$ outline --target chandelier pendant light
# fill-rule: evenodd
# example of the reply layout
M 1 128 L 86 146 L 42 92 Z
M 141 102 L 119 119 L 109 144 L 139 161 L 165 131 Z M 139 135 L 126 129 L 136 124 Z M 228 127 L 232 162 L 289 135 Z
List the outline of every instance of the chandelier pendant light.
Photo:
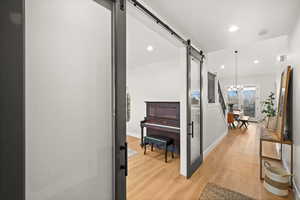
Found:
M 235 59 L 235 77 L 233 89 L 234 90 L 238 93 L 240 90 L 243 90 L 243 85 L 239 85 L 238 82 L 238 51 L 236 50 L 234 51 Z

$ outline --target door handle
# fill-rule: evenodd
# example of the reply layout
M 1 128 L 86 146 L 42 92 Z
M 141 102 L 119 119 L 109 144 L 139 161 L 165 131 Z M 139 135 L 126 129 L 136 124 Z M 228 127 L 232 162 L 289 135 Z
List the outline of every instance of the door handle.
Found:
M 187 134 L 189 135 L 193 136 L 191 137 L 194 138 L 194 122 L 193 121 L 187 125 L 191 126 L 191 133 Z
M 120 149 L 121 151 L 124 150 L 125 160 L 125 164 L 120 166 L 121 171 L 122 170 L 125 170 L 125 176 L 128 176 L 128 145 L 126 141 L 124 144 L 124 146 L 120 146 Z
M 124 11 L 125 5 L 125 4 L 124 0 L 120 0 L 120 10 Z

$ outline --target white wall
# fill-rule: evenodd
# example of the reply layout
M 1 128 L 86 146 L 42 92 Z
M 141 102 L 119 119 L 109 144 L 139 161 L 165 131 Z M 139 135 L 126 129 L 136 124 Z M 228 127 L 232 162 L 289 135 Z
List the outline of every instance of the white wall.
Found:
M 140 137 L 140 121 L 143 120 L 146 115 L 146 106 L 145 101 L 155 100 L 162 101 L 180 101 L 180 97 L 182 90 L 183 79 L 185 75 L 181 71 L 185 66 L 182 62 L 182 54 L 185 55 L 182 51 L 184 48 L 182 44 L 174 39 L 173 36 L 163 29 L 134 7 L 128 6 L 129 14 L 127 18 L 127 88 L 131 98 L 131 116 L 130 120 L 127 124 L 127 134 L 136 137 Z M 153 51 L 149 52 L 147 48 L 150 44 L 153 48 Z
M 130 120 L 127 124 L 127 134 L 136 137 L 140 137 L 140 121 L 142 121 L 146 115 L 146 106 L 145 101 L 180 101 L 180 97 L 182 88 L 182 76 L 180 66 L 180 52 L 178 49 L 178 56 L 172 60 L 168 60 L 156 63 L 150 63 L 150 64 L 137 67 L 128 67 L 127 78 L 127 83 L 128 91 L 131 97 L 131 116 Z
M 112 94 L 111 35 L 111 12 L 92 0 L 26 0 L 26 113 L 26 200 L 79 200 L 86 199 L 93 200 L 100 199 L 107 200 L 112 199 L 112 147 Z
M 209 69 L 209 65 L 205 61 L 202 73 L 203 81 L 203 127 L 204 125 L 203 134 L 204 156 L 206 157 L 209 152 L 218 144 L 227 133 L 228 129 L 227 128 L 227 124 L 220 105 L 219 103 L 217 85 L 217 81 L 219 78 L 217 75 L 216 80 L 216 85 L 215 83 L 216 88 L 215 89 L 216 103 L 208 103 L 208 78 L 207 73 L 210 72 L 214 72 Z
M 288 62 L 293 68 L 293 129 L 294 151 L 294 179 L 296 186 L 298 190 L 297 194 L 297 198 L 300 199 L 300 172 L 300 125 L 299 121 L 300 117 L 300 107 L 299 103 L 300 95 L 300 18 L 299 18 L 294 30 L 290 36 L 289 41 L 289 47 Z M 283 155 L 284 161 L 287 166 L 290 166 L 290 147 L 285 145 Z
M 270 94 L 270 92 L 274 92 L 276 95 L 276 79 L 277 77 L 275 73 L 271 73 L 273 74 L 260 75 L 262 74 L 256 75 L 246 76 L 242 77 L 238 77 L 238 84 L 247 85 L 255 85 L 257 88 L 257 97 L 256 105 L 257 119 L 259 120 L 263 118 L 264 117 L 261 113 L 261 101 L 265 100 Z M 224 96 L 227 100 L 226 92 L 226 88 L 234 84 L 234 79 L 233 77 L 231 78 L 221 78 L 220 80 L 223 90 Z

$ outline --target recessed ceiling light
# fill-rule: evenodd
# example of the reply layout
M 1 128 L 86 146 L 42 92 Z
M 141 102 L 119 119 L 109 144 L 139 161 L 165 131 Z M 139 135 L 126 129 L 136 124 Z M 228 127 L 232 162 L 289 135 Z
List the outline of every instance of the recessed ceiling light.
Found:
M 147 45 L 147 51 L 152 52 L 154 50 L 153 46 L 149 45 L 148 47 Z
M 280 62 L 285 62 L 287 58 L 287 56 L 285 55 L 279 55 L 281 56 L 277 56 L 277 61 Z
M 239 27 L 235 25 L 231 25 L 228 30 L 230 32 L 235 32 L 239 30 Z
M 226 67 L 223 65 L 222 64 L 220 68 L 223 69 Z
M 281 60 L 281 56 L 277 56 L 277 61 L 280 62 Z
M 253 60 L 254 64 L 258 64 L 259 62 L 259 60 L 254 60 L 254 62 Z

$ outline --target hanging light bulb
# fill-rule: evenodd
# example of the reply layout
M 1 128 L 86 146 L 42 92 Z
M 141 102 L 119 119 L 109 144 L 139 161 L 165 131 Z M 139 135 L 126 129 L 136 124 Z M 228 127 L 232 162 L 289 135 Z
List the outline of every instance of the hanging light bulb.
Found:
M 241 90 L 243 89 L 243 85 L 238 85 L 238 51 L 236 50 L 234 51 L 235 59 L 235 79 L 234 86 L 238 92 L 238 90 Z
M 237 69 L 238 71 L 237 66 L 238 58 L 237 57 L 238 53 L 237 49 L 235 52 L 234 50 L 235 60 L 235 79 L 234 86 L 237 90 L 237 77 L 238 79 L 237 74 L 238 73 Z

